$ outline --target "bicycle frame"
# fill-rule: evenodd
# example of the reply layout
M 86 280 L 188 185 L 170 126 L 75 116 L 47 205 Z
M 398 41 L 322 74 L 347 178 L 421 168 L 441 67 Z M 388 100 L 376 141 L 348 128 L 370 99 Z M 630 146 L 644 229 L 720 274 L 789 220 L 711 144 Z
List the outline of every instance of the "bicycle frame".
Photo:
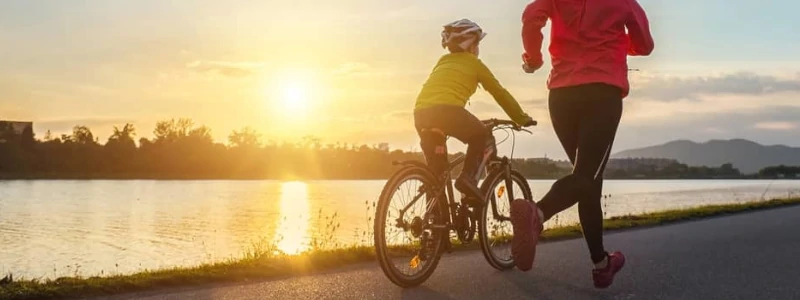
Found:
M 433 188 L 433 201 L 427 205 L 425 214 L 426 218 L 431 214 L 431 209 L 439 206 L 441 197 L 444 196 L 449 213 L 442 217 L 441 223 L 432 225 L 434 229 L 445 229 L 449 231 L 453 229 L 452 218 L 457 215 L 458 203 L 456 203 L 454 195 L 454 187 L 452 175 L 452 171 L 455 167 L 464 163 L 466 155 L 462 155 L 447 163 L 449 164 L 442 174 L 434 174 L 437 180 L 436 184 Z M 504 173 L 505 184 L 509 197 L 510 201 L 514 201 L 513 182 L 511 178 L 511 166 L 508 157 L 499 157 L 494 137 L 492 136 L 493 143 L 486 146 L 492 148 L 491 154 L 482 161 L 479 169 L 489 175 L 491 171 L 500 168 Z M 400 210 L 400 215 L 398 219 L 402 220 L 405 213 L 411 207 L 426 193 L 420 190 L 413 200 Z M 493 217 L 497 220 L 508 222 L 509 218 L 500 215 L 497 210 L 497 205 L 494 197 L 490 197 Z M 425 163 L 411 162 L 405 162 L 408 164 L 427 167 Z M 497 123 L 490 128 L 492 133 L 498 128 Z M 498 120 L 493 119 L 484 122 L 495 122 Z M 516 129 L 522 131 L 531 132 L 524 129 Z M 477 176 L 481 175 L 480 171 Z
M 433 201 L 427 205 L 425 214 L 426 216 L 430 215 L 432 208 L 438 207 L 440 199 L 444 196 L 449 213 L 441 217 L 443 218 L 442 223 L 445 227 L 434 226 L 435 229 L 447 229 L 448 231 L 452 229 L 452 216 L 456 214 L 457 204 L 455 201 L 452 175 L 451 174 L 453 168 L 464 163 L 465 158 L 464 154 L 449 162 L 448 168 L 441 174 L 436 175 L 438 180 L 433 188 Z M 400 211 L 398 219 L 402 220 L 407 210 L 408 210 L 421 198 L 428 193 L 424 191 L 418 191 L 418 194 L 404 207 Z M 419 189 L 426 188 L 426 187 L 423 186 Z

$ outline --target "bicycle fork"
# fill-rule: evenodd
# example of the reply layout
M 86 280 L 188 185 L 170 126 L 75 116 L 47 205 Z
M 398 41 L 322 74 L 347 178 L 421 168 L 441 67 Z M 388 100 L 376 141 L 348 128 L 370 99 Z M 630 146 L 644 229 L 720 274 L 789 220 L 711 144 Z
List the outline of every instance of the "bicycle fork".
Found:
M 515 200 L 514 195 L 513 182 L 511 170 L 511 165 L 507 157 L 503 157 L 498 164 L 501 171 L 504 182 L 503 190 L 500 192 L 492 190 L 490 192 L 494 194 L 490 197 L 489 202 L 485 205 L 491 205 L 492 214 L 495 220 L 502 221 L 510 221 L 510 217 L 499 215 L 497 208 L 497 204 L 498 198 L 502 197 L 505 193 L 508 197 L 509 201 L 509 205 Z

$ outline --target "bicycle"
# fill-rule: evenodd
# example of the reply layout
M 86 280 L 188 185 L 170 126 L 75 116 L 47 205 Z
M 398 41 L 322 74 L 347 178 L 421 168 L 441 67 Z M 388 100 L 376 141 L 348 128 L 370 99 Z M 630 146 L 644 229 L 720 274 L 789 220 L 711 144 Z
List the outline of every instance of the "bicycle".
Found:
M 451 230 L 462 244 L 471 244 L 477 232 L 485 259 L 493 267 L 499 270 L 507 270 L 515 266 L 510 250 L 512 231 L 510 221 L 510 204 L 518 194 L 532 202 L 532 194 L 526 179 L 517 171 L 512 168 L 508 157 L 497 155 L 496 146 L 508 139 L 495 144 L 493 135 L 488 147 L 493 147 L 492 154 L 485 158 L 480 168 L 487 175 L 480 186 L 486 204 L 478 209 L 464 201 L 464 194 L 457 202 L 454 197 L 451 171 L 464 162 L 465 156 L 461 155 L 448 163 L 440 174 L 436 174 L 428 164 L 418 161 L 394 161 L 392 165 L 401 166 L 389 179 L 383 188 L 376 209 L 374 228 L 374 240 L 377 257 L 384 274 L 395 284 L 402 287 L 418 286 L 429 278 L 437 266 L 444 251 L 452 252 Z M 513 136 L 512 157 L 516 131 L 531 132 L 508 120 L 489 119 L 481 121 L 491 133 L 498 130 L 511 129 L 509 136 Z M 402 190 L 402 185 L 415 180 L 422 184 L 404 190 L 415 192 L 409 203 L 401 207 L 390 206 L 395 192 Z M 446 137 L 442 134 L 437 152 L 447 156 Z M 504 244 L 508 255 L 497 255 L 492 251 L 495 244 Z M 423 202 L 422 215 L 409 218 L 405 214 L 417 212 L 417 202 Z M 417 272 L 410 274 L 397 269 L 395 260 Z M 399 229 L 400 239 L 395 241 L 396 236 L 387 237 L 386 229 Z M 388 256 L 394 253 L 410 256 L 410 259 L 392 259 Z M 493 237 L 488 236 L 506 228 L 509 232 Z M 398 241 L 408 241 L 409 245 L 389 245 Z M 497 221 L 504 224 L 488 226 L 488 221 Z M 508 201 L 497 201 L 504 195 L 508 196 Z M 397 210 L 398 216 L 389 217 L 393 210 Z M 498 208 L 503 205 L 507 208 L 504 214 Z M 531 125 L 536 126 L 535 120 Z

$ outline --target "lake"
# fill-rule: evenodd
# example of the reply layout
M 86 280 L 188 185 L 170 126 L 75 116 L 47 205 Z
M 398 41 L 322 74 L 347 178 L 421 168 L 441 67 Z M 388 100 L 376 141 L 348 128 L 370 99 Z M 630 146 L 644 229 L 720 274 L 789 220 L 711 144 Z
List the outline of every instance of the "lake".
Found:
M 324 231 L 325 224 L 332 222 L 341 226 L 334 234 L 338 243 L 349 244 L 372 241 L 364 238 L 364 231 L 373 225 L 367 220 L 374 212 L 368 209 L 378 196 L 385 181 L 310 181 L 304 182 L 258 181 L 162 181 L 158 180 L 124 181 L 87 180 L 83 181 L 31 180 L 27 181 L 0 181 L 0 274 L 8 272 L 27 278 L 51 278 L 79 274 L 84 276 L 118 274 L 176 266 L 187 266 L 239 257 L 250 247 L 259 241 L 274 242 L 283 252 L 294 253 L 307 249 L 310 235 Z M 710 204 L 732 203 L 800 194 L 800 181 L 738 180 L 609 180 L 605 185 L 604 209 L 607 217 Z M 530 184 L 537 199 L 550 188 L 553 180 L 531 180 Z M 558 222 L 563 225 L 577 222 L 577 206 L 559 215 Z

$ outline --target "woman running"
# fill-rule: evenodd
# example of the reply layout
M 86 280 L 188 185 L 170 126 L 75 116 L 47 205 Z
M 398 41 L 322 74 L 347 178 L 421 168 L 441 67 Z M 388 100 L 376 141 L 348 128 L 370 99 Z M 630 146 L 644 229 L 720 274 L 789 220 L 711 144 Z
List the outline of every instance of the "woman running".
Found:
M 554 129 L 573 166 L 571 174 L 556 181 L 549 192 L 537 203 L 521 200 L 515 200 L 510 211 L 514 232 L 512 254 L 519 269 L 525 271 L 532 269 L 537 242 L 545 222 L 558 213 L 578 203 L 580 221 L 594 267 L 592 274 L 595 287 L 605 288 L 611 285 L 615 274 L 624 266 L 625 258 L 621 252 L 606 253 L 603 243 L 603 217 L 601 199 L 604 169 L 610 154 L 622 113 L 622 102 L 629 92 L 627 56 L 647 56 L 653 51 L 654 44 L 645 12 L 636 0 L 535 0 L 527 6 L 522 16 L 523 68 L 527 73 L 533 73 L 543 65 L 541 50 L 543 37 L 541 31 L 549 18 L 551 22 L 551 44 L 549 49 L 553 66 L 547 83 L 549 91 L 549 111 Z

